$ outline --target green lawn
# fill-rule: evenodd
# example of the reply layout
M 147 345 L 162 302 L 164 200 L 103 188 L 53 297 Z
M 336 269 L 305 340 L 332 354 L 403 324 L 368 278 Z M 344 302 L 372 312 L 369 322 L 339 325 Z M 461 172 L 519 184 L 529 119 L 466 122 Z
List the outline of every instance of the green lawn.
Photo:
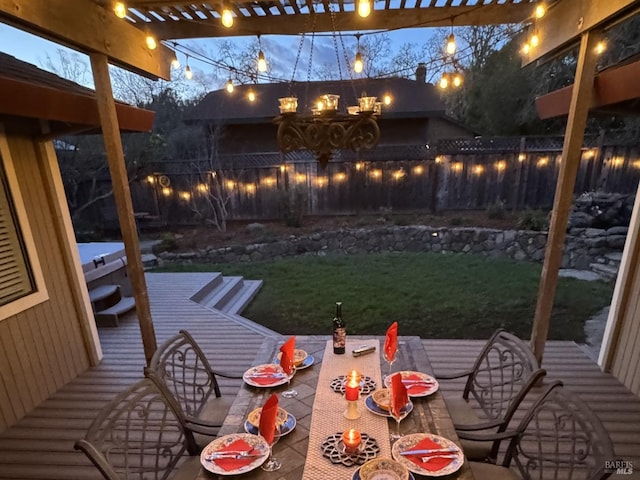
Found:
M 499 326 L 529 339 L 541 269 L 541 265 L 479 256 L 406 253 L 372 255 L 313 257 L 296 257 L 275 261 L 228 265 L 200 264 L 166 267 L 154 271 L 220 271 L 227 275 L 241 275 L 248 279 L 263 279 L 265 284 L 250 306 L 243 312 L 243 316 L 284 334 L 329 334 L 336 301 L 342 301 L 348 334 L 383 334 L 389 324 L 397 319 L 401 335 L 416 335 L 426 338 L 486 338 Z M 554 307 L 549 338 L 584 341 L 583 328 L 585 320 L 610 303 L 612 288 L 609 284 L 561 278 Z

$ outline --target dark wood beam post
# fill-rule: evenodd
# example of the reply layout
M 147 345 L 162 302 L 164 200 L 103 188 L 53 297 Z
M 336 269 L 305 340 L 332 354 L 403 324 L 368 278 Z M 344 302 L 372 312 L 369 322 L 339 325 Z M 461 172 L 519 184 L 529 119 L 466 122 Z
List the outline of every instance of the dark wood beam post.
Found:
M 539 289 L 531 339 L 533 354 L 541 365 L 558 281 L 558 274 L 562 261 L 566 231 L 573 195 L 577 172 L 580 162 L 585 129 L 593 88 L 597 58 L 595 47 L 600 37 L 596 32 L 586 32 L 581 39 L 579 55 L 563 147 L 561 164 L 557 182 L 551 219 Z
M 119 127 L 109 73 L 107 56 L 102 54 L 91 54 L 90 58 L 95 85 L 99 113 L 112 183 L 114 196 L 128 263 L 128 271 L 130 276 L 136 303 L 136 311 L 139 321 L 145 356 L 148 365 L 157 347 L 155 332 L 151 316 L 147 290 L 135 220 L 133 214 L 133 210 Z

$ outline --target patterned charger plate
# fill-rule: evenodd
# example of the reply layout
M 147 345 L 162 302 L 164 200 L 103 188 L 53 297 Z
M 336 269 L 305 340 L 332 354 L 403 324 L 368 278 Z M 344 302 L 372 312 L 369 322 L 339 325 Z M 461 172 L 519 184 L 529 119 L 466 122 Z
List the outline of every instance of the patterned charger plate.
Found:
M 322 444 L 321 447 L 324 457 L 328 458 L 333 464 L 342 464 L 348 467 L 355 465 L 361 465 L 377 456 L 380 451 L 380 448 L 375 439 L 364 433 L 361 434 L 362 439 L 360 447 L 356 453 L 350 454 L 344 452 L 344 445 L 342 441 L 342 433 L 331 434 Z
M 268 388 L 278 386 L 287 383 L 288 378 L 281 366 L 277 364 L 264 364 L 252 367 L 243 373 L 243 380 L 248 384 L 255 387 Z
M 451 474 L 455 472 L 461 468 L 464 462 L 464 454 L 455 443 L 443 437 L 427 433 L 418 433 L 407 435 L 402 437 L 393 444 L 392 451 L 392 458 L 407 467 L 408 470 L 419 475 L 430 476 L 443 476 Z M 412 450 L 414 447 L 427 438 L 440 447 L 437 448 L 448 449 L 455 449 L 455 453 L 447 453 L 442 455 L 455 455 L 457 458 L 451 459 L 448 464 L 440 469 L 436 470 L 431 470 L 422 467 L 412 461 L 406 456 L 401 455 L 401 452 Z M 423 456 L 437 456 L 437 454 Z
M 299 366 L 296 366 L 296 370 L 302 370 L 307 368 L 313 365 L 315 361 L 315 359 L 312 355 L 308 354 Z M 276 362 L 280 362 L 279 361 L 280 353 L 276 359 Z
M 367 395 L 376 389 L 377 387 L 375 380 L 368 376 L 363 376 L 360 383 L 360 391 L 362 395 Z M 345 385 L 346 375 L 340 375 L 332 380 L 330 384 L 331 387 L 334 392 L 344 394 L 345 389 Z
M 237 475 L 251 471 L 259 467 L 269 457 L 269 446 L 263 437 L 246 433 L 236 433 L 217 438 L 207 445 L 202 451 L 200 457 L 200 461 L 203 467 L 210 472 L 220 475 Z M 215 461 L 207 460 L 210 455 L 233 443 L 238 440 L 242 440 L 252 447 L 254 453 L 260 453 L 260 455 L 252 458 L 251 463 L 239 467 L 231 470 L 227 470 L 218 465 Z
M 286 418 L 283 423 L 279 423 L 279 427 L 278 433 L 280 436 L 284 436 L 291 432 L 295 428 L 296 424 L 296 418 L 291 414 L 286 411 Z M 259 429 L 257 425 L 252 424 L 250 418 L 244 422 L 244 428 L 246 432 L 255 435 L 259 435 Z
M 391 377 L 397 373 L 402 375 L 403 382 L 407 388 L 407 392 L 410 397 L 422 397 L 430 395 L 436 392 L 439 387 L 438 381 L 433 377 L 425 373 L 414 371 L 401 371 L 388 376 L 384 379 L 384 383 L 387 388 L 390 388 L 391 381 Z

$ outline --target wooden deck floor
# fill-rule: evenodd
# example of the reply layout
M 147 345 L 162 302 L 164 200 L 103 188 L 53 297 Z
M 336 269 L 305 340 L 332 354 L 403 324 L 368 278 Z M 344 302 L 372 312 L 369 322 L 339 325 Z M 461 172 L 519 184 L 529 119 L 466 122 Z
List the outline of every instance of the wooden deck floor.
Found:
M 104 352 L 104 359 L 101 365 L 86 372 L 60 390 L 12 428 L 0 435 L 0 479 L 88 480 L 101 478 L 83 454 L 72 450 L 75 440 L 82 437 L 98 410 L 118 392 L 141 377 L 144 358 L 137 321 L 133 314 L 123 319 L 119 328 L 99 330 Z M 268 332 L 250 324 L 239 323 L 223 315 L 206 309 L 187 299 L 207 282 L 210 274 L 147 274 L 150 304 L 159 343 L 184 327 L 194 335 L 216 368 L 239 373 L 252 363 Z M 605 423 L 616 446 L 616 453 L 623 459 L 633 461 L 638 473 L 623 478 L 640 478 L 640 401 L 610 375 L 604 374 L 573 342 L 549 342 L 545 357 L 545 365 L 551 378 L 561 378 L 569 388 L 578 392 L 591 406 Z M 423 340 L 436 372 L 449 372 L 463 369 L 470 364 L 483 342 L 462 340 Z M 221 385 L 224 395 L 234 395 L 240 385 L 239 381 L 222 379 Z M 462 390 L 461 382 L 450 382 L 442 387 L 452 394 Z

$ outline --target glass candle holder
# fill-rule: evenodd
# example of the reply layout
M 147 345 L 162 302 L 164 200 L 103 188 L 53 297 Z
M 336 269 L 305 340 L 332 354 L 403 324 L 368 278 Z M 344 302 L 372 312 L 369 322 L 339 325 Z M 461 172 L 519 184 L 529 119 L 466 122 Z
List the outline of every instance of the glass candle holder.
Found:
M 366 97 L 364 96 L 359 98 L 359 103 L 360 111 L 363 112 L 373 112 L 375 108 L 375 105 L 377 97 Z
M 325 94 L 320 97 L 320 101 L 324 104 L 324 110 L 329 111 L 336 111 L 338 108 L 338 103 L 340 95 L 329 94 Z
M 362 438 L 360 432 L 352 428 L 344 432 L 342 436 L 342 440 L 344 444 L 345 448 L 345 453 L 357 453 L 358 450 L 361 444 Z
M 280 106 L 280 113 L 296 113 L 298 104 L 298 99 L 295 97 L 285 97 L 279 98 Z

